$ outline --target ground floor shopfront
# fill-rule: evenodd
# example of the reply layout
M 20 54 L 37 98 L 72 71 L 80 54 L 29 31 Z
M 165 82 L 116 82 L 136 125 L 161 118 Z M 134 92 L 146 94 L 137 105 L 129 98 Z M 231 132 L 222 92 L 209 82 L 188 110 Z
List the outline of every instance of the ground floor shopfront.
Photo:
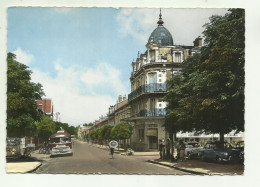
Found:
M 133 150 L 138 151 L 158 151 L 159 140 L 165 140 L 166 138 L 166 132 L 164 126 L 164 118 L 162 117 L 140 117 L 132 119 L 129 123 L 133 126 L 132 127 L 131 146 Z

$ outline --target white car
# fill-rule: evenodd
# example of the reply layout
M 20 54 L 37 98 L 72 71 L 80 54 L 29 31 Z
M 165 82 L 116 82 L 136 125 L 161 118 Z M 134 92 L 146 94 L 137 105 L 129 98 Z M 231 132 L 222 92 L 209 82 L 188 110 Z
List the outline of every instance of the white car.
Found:
M 190 143 L 185 143 L 185 153 L 184 151 L 185 157 L 191 158 L 195 158 L 198 157 L 200 152 L 203 148 L 198 142 L 188 142 Z

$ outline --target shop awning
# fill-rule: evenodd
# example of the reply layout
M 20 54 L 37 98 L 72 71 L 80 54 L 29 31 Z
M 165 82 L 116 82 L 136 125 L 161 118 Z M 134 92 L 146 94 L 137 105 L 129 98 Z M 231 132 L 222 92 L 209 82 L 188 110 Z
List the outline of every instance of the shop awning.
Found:
M 146 136 L 156 136 L 157 138 L 158 134 L 157 131 L 158 133 L 158 129 L 154 129 L 156 128 L 152 129 L 148 129 L 146 133 Z

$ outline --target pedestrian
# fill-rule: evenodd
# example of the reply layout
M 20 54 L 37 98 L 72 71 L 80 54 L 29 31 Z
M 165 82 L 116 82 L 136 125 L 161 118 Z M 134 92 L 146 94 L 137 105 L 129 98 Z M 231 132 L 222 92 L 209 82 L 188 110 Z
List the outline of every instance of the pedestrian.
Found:
M 110 153 L 112 156 L 113 159 L 114 149 L 113 147 L 110 147 Z
M 164 158 L 163 157 L 162 152 L 162 147 L 163 147 L 161 138 L 159 141 L 159 145 L 160 159 Z
M 170 142 L 168 138 L 166 141 L 165 147 L 166 151 L 166 159 L 170 159 Z
M 182 140 L 180 140 L 178 146 L 178 158 L 181 162 L 182 160 L 183 162 L 184 156 L 185 145 Z
M 165 146 L 165 140 L 163 138 L 162 143 L 162 157 L 164 160 L 166 155 Z
M 110 154 L 112 155 L 112 159 L 113 159 L 114 149 L 118 146 L 118 142 L 114 140 L 113 140 L 109 142 L 109 146 Z

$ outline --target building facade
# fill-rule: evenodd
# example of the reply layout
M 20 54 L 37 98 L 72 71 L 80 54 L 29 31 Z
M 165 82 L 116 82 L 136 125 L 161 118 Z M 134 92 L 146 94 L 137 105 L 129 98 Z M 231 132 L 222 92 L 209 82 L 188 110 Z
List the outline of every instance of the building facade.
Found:
M 131 92 L 128 96 L 128 100 L 131 110 L 130 116 L 127 120 L 133 125 L 132 148 L 137 151 L 151 151 L 158 150 L 158 140 L 167 138 L 167 134 L 163 125 L 165 121 L 167 102 L 164 100 L 167 93 L 167 81 L 175 75 L 180 74 L 181 70 L 181 65 L 188 57 L 200 52 L 202 42 L 202 38 L 197 38 L 194 42 L 194 46 L 186 46 L 174 45 L 173 39 L 171 33 L 162 25 L 164 24 L 161 13 L 160 13 L 157 27 L 151 34 L 146 45 L 147 51 L 140 55 L 138 51 L 138 58 L 132 64 L 132 71 L 130 79 L 131 85 Z
M 38 111 L 40 111 L 45 115 L 51 117 L 53 120 L 53 107 L 52 100 L 50 99 L 46 99 L 48 98 L 45 99 L 37 100 L 37 103 Z

